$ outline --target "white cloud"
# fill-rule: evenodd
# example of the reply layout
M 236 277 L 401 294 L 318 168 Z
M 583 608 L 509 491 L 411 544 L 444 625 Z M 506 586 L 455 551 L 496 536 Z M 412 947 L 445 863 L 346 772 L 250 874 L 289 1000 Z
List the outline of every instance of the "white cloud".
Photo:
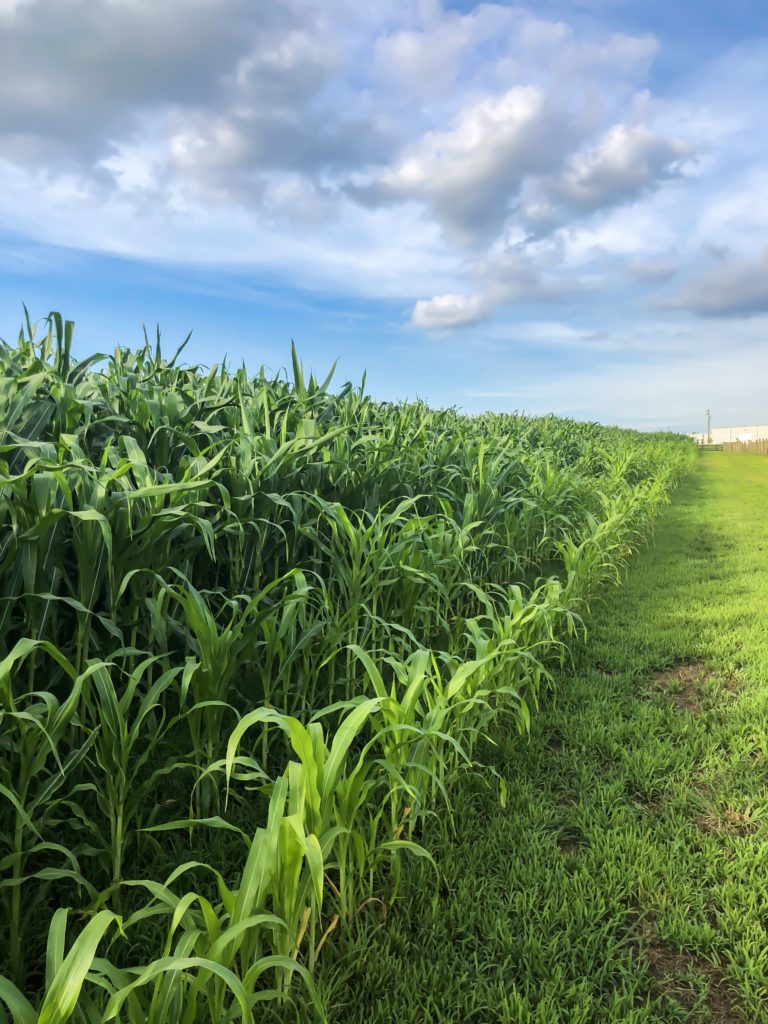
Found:
M 532 85 L 522 85 L 465 104 L 447 129 L 426 132 L 417 142 L 405 148 L 395 163 L 370 180 L 351 189 L 351 194 L 372 205 L 413 200 L 420 201 L 459 245 L 499 236 L 506 222 L 510 205 L 528 175 L 556 167 L 563 159 L 569 135 L 566 119 L 560 111 L 550 105 L 541 89 Z
M 691 147 L 682 140 L 668 140 L 656 134 L 645 125 L 629 126 L 620 124 L 612 127 L 595 148 L 576 154 L 560 185 L 561 193 L 565 201 L 577 207 L 596 209 L 632 198 L 661 179 L 670 176 L 682 158 L 690 155 Z
M 485 318 L 489 312 L 482 297 L 477 295 L 447 294 L 430 299 L 417 301 L 413 309 L 411 321 L 414 326 L 428 329 L 461 327 L 476 323 Z
M 636 201 L 644 194 L 679 176 L 682 161 L 692 154 L 692 146 L 684 140 L 664 137 L 645 124 L 621 124 L 613 125 L 597 143 L 574 153 L 561 176 L 534 182 L 532 189 L 533 197 L 522 204 L 523 219 L 536 231 L 553 230 L 580 217 Z
M 0 105 L 0 134 L 6 155 L 19 166 L 42 167 L 53 173 L 65 162 L 86 174 L 108 171 L 118 189 L 155 191 L 158 209 L 182 188 L 195 188 L 216 203 L 228 200 L 256 211 L 263 198 L 265 181 L 276 171 L 305 178 L 312 187 L 369 181 L 368 201 L 421 202 L 425 214 L 452 234 L 455 247 L 492 238 L 503 229 L 507 211 L 527 175 L 553 172 L 600 116 L 592 97 L 582 105 L 573 96 L 597 92 L 594 86 L 632 74 L 642 77 L 657 44 L 649 36 L 581 39 L 567 26 L 497 4 L 484 4 L 463 15 L 443 10 L 439 2 L 385 3 L 366 11 L 345 0 L 314 6 L 291 0 L 255 7 L 246 0 L 170 0 L 159 7 L 148 0 L 38 0 L 18 10 L 0 45 L 7 87 Z M 50 53 L 43 62 L 23 58 L 33 45 Z M 610 49 L 622 60 L 605 61 Z
M 392 299 L 411 311 L 411 326 L 432 331 L 450 326 L 489 332 L 509 310 L 531 322 L 561 322 L 587 309 L 621 308 L 635 317 L 655 317 L 665 296 L 669 320 L 691 316 L 755 317 L 764 312 L 761 256 L 768 225 L 768 142 L 753 126 L 761 123 L 768 81 L 766 46 L 756 41 L 666 96 L 648 93 L 648 72 L 660 44 L 652 35 L 603 31 L 592 21 L 551 18 L 516 4 L 486 3 L 460 14 L 434 0 L 384 0 L 372 6 L 345 0 L 280 0 L 266 5 L 243 0 L 0 0 L 0 55 L 5 79 L 0 102 L 0 217 L 6 229 L 26 238 L 140 258 L 271 270 L 291 284 Z M 571 343 L 608 348 L 604 324 L 586 326 Z M 707 248 L 726 254 L 716 275 Z

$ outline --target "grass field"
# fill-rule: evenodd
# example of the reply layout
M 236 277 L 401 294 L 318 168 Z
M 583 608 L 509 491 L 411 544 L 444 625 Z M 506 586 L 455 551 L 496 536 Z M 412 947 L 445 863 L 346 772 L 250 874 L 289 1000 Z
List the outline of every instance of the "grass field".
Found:
M 556 680 L 556 690 L 534 721 L 529 743 L 497 735 L 499 746 L 481 752 L 509 787 L 506 808 L 500 809 L 498 790 L 476 777 L 466 778 L 454 796 L 455 838 L 444 820 L 429 834 L 428 848 L 440 852 L 442 883 L 438 907 L 416 880 L 383 925 L 371 915 L 356 944 L 338 946 L 339 960 L 325 964 L 323 978 L 339 1022 L 453 1022 L 465 1024 L 670 1024 L 674 1022 L 758 1022 L 768 1020 L 768 571 L 768 458 L 714 452 L 700 457 L 698 470 L 679 488 L 650 545 L 633 560 L 626 584 L 593 610 L 588 643 Z

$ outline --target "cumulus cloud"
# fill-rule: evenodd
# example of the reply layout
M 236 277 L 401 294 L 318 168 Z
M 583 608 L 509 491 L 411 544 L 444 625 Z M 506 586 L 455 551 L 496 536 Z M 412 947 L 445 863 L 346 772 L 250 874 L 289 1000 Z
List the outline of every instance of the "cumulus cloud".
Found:
M 351 194 L 373 205 L 390 202 L 421 201 L 455 239 L 466 244 L 499 235 L 506 221 L 509 206 L 527 176 L 557 165 L 565 154 L 569 133 L 568 117 L 550 104 L 541 89 L 531 85 L 512 87 L 498 95 L 485 97 L 464 106 L 446 130 L 427 132 L 415 143 L 404 150 L 395 164 L 368 183 L 351 187 Z
M 446 17 L 428 33 L 408 30 L 379 41 L 379 56 L 386 55 L 389 72 L 410 81 L 419 73 L 439 91 L 458 75 L 470 43 L 486 58 L 470 78 L 472 98 L 453 112 L 448 126 L 427 130 L 405 147 L 390 165 L 353 178 L 348 193 L 369 206 L 414 201 L 442 227 L 449 241 L 465 246 L 484 245 L 519 227 L 536 234 L 551 231 L 590 214 L 634 201 L 679 175 L 682 161 L 693 154 L 691 142 L 655 129 L 648 119 L 654 104 L 646 90 L 627 95 L 620 75 L 645 74 L 659 44 L 653 37 L 614 35 L 600 42 L 579 40 L 566 24 L 531 17 L 519 11 L 485 4 L 468 15 Z M 611 99 L 627 105 L 628 120 L 616 122 L 600 136 L 603 119 L 612 109 Z M 498 47 L 500 37 L 508 43 L 506 52 Z M 515 84 L 501 88 L 511 78 Z
M 602 31 L 594 22 L 546 15 L 546 7 L 485 3 L 458 12 L 439 0 L 384 0 L 369 6 L 347 0 L 254 2 L 244 0 L 0 0 L 0 56 L 5 81 L 0 95 L 0 219 L 21 237 L 160 260 L 266 267 L 304 285 L 395 298 L 417 328 L 492 327 L 499 312 L 538 305 L 544 317 L 560 318 L 559 308 L 634 287 L 646 305 L 686 261 L 696 264 L 706 243 L 725 248 L 719 285 L 702 273 L 670 300 L 675 317 L 681 309 L 708 316 L 760 312 L 762 262 L 756 259 L 768 222 L 764 140 L 746 131 L 759 115 L 746 114 L 740 136 L 727 76 L 739 75 L 738 96 L 757 104 L 766 84 L 764 51 L 731 63 L 696 97 L 649 95 L 647 74 L 660 45 L 652 35 Z
M 424 222 L 439 226 L 461 259 L 461 248 L 487 245 L 507 232 L 510 211 L 526 181 L 558 174 L 568 156 L 589 136 L 605 112 L 594 84 L 644 75 L 657 45 L 650 36 L 580 37 L 570 26 L 496 3 L 482 4 L 463 14 L 446 10 L 437 2 L 384 3 L 369 11 L 344 0 L 315 5 L 296 0 L 256 6 L 248 0 L 167 0 L 5 0 L 0 48 L 5 85 L 0 103 L 0 146 L 11 165 L 87 179 L 94 207 L 120 195 L 143 195 L 143 202 L 178 215 L 198 202 L 232 203 L 255 215 L 288 217 L 293 196 L 296 225 L 331 223 L 345 206 L 344 195 L 363 208 L 412 205 Z M 575 193 L 570 205 L 598 204 L 600 189 L 620 189 L 598 159 L 561 185 Z
M 86 159 L 103 146 L 104 138 L 130 128 L 138 111 L 149 106 L 205 103 L 220 98 L 224 84 L 221 70 L 233 67 L 254 27 L 247 2 L 236 0 L 231 17 L 223 17 L 221 5 L 200 0 L 191 5 L 150 3 L 146 0 L 115 0 L 111 3 L 88 0 L 34 0 L 18 7 L 0 37 L 0 59 L 5 73 L 0 110 L 0 132 L 5 138 L 5 153 L 14 140 L 13 152 L 24 158 L 24 141 L 33 138 L 48 140 L 49 155 Z
M 160 5 L 149 0 L 27 0 L 16 8 L 0 36 L 4 84 L 0 101 L 0 137 L 5 155 L 24 165 L 65 161 L 87 167 L 110 156 L 104 150 L 144 144 L 149 134 L 179 172 L 190 173 L 195 167 L 257 170 L 263 166 L 315 171 L 329 164 L 354 164 L 382 151 L 373 118 L 352 115 L 333 105 L 324 109 L 324 90 L 342 75 L 346 60 L 333 19 L 334 4 L 314 6 L 291 0 L 256 5 L 247 0 L 168 0 Z
M 577 216 L 632 202 L 644 194 L 679 175 L 682 161 L 693 153 L 691 145 L 682 139 L 668 138 L 654 131 L 646 124 L 629 125 L 618 124 L 611 127 L 598 143 L 575 153 L 561 176 L 536 183 L 533 198 L 522 206 L 524 219 L 536 230 L 550 230 Z
M 634 197 L 645 189 L 672 175 L 682 159 L 690 154 L 692 148 L 682 140 L 666 139 L 656 134 L 645 125 L 631 126 L 621 124 L 613 126 L 596 147 L 575 155 L 557 190 L 568 205 L 589 210 L 626 201 Z
M 477 323 L 485 318 L 490 312 L 486 302 L 482 296 L 476 295 L 446 294 L 427 300 L 418 300 L 413 308 L 411 320 L 413 326 L 428 329 L 462 327 Z

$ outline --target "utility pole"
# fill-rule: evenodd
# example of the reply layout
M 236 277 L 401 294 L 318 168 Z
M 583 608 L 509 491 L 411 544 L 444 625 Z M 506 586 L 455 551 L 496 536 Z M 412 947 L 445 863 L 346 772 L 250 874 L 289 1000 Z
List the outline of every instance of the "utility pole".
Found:
M 712 444 L 711 433 L 711 414 L 709 408 L 706 413 L 707 417 L 707 444 Z

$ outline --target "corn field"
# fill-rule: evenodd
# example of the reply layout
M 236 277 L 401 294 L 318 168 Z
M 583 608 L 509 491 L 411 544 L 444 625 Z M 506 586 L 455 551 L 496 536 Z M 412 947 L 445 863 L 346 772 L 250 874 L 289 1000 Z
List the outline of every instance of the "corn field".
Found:
M 478 769 L 482 741 L 498 729 L 525 732 L 551 674 L 582 630 L 586 601 L 600 586 L 618 581 L 626 556 L 643 537 L 696 450 L 688 440 L 558 419 L 435 411 L 420 403 L 382 404 L 357 387 L 305 374 L 294 350 L 290 373 L 185 366 L 152 343 L 78 361 L 72 354 L 73 324 L 52 313 L 42 326 L 26 321 L 17 343 L 0 347 L 0 1019 L 21 1024 L 325 1020 L 325 1007 L 313 978 L 322 949 L 362 913 L 390 905 L 400 887 L 403 858 L 422 858 L 426 885 L 439 886 L 439 869 L 420 844 L 434 814 L 451 816 L 451 784 L 459 772 Z

